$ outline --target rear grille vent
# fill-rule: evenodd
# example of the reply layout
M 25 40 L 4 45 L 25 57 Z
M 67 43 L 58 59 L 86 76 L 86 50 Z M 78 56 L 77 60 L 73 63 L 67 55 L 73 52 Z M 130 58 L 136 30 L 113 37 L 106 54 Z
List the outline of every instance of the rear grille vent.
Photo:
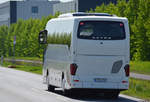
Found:
M 111 72 L 112 73 L 118 73 L 120 70 L 122 66 L 123 62 L 122 60 L 118 60 L 120 61 L 116 61 L 113 65 Z

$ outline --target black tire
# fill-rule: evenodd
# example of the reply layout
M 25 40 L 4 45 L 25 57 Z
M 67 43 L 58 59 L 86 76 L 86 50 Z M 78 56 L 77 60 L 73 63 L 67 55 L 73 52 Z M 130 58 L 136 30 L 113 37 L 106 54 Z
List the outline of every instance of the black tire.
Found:
M 71 96 L 72 94 L 71 90 L 64 90 L 63 93 L 64 96 Z
M 62 81 L 62 86 L 61 84 L 63 95 L 66 96 L 71 96 L 71 90 L 66 90 L 65 87 L 65 82 L 63 78 Z
M 47 85 L 48 91 L 54 92 L 55 91 L 55 87 L 49 84 L 49 78 L 48 74 L 46 78 L 47 82 Z
M 120 91 L 115 91 L 111 92 L 108 92 L 104 93 L 105 97 L 111 99 L 118 99 L 118 98 Z
M 48 85 L 48 91 L 54 92 L 55 91 L 55 87 L 51 85 Z

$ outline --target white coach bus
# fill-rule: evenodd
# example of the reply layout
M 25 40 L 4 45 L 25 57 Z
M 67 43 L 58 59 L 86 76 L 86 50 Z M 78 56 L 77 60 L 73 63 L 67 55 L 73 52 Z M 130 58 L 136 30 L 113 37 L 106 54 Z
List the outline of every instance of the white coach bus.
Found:
M 48 90 L 53 91 L 57 87 L 62 88 L 64 93 L 68 93 L 72 91 L 81 91 L 88 90 L 88 92 L 102 92 L 108 96 L 115 98 L 117 98 L 120 92 L 129 88 L 129 65 L 130 57 L 129 52 L 130 48 L 129 39 L 130 35 L 129 34 L 129 29 L 128 22 L 127 18 L 119 17 L 105 13 L 71 13 L 67 14 L 62 14 L 57 18 L 49 20 L 44 31 L 39 32 L 39 43 L 44 44 L 48 44 L 44 55 L 43 74 L 44 83 L 48 85 Z M 67 39 L 61 42 L 56 38 L 63 39 Z M 52 37 L 53 35 L 53 39 L 48 39 Z

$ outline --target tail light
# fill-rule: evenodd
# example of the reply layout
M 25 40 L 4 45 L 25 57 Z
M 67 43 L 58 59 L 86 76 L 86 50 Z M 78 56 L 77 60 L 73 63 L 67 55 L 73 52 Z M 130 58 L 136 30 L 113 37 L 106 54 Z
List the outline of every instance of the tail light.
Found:
M 128 63 L 126 66 L 125 64 L 124 70 L 125 68 L 125 73 L 127 77 L 130 75 L 130 67 Z
M 70 73 L 71 75 L 75 75 L 76 74 L 77 66 L 76 64 L 70 64 Z

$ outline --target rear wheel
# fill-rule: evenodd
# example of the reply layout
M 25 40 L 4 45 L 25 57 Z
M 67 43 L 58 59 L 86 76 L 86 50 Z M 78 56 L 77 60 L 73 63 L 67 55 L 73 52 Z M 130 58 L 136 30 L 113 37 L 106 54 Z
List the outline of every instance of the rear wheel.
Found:
M 67 96 L 71 96 L 72 94 L 71 90 L 63 90 L 63 95 Z
M 61 88 L 62 86 L 63 95 L 68 96 L 72 95 L 71 94 L 71 90 L 69 90 L 65 89 L 65 81 L 66 80 L 62 79 L 62 83 Z
M 54 92 L 55 88 L 55 87 L 49 84 L 49 78 L 48 74 L 46 78 L 47 82 L 47 85 L 48 91 Z
M 55 88 L 54 86 L 50 85 L 48 85 L 48 91 L 54 92 Z

